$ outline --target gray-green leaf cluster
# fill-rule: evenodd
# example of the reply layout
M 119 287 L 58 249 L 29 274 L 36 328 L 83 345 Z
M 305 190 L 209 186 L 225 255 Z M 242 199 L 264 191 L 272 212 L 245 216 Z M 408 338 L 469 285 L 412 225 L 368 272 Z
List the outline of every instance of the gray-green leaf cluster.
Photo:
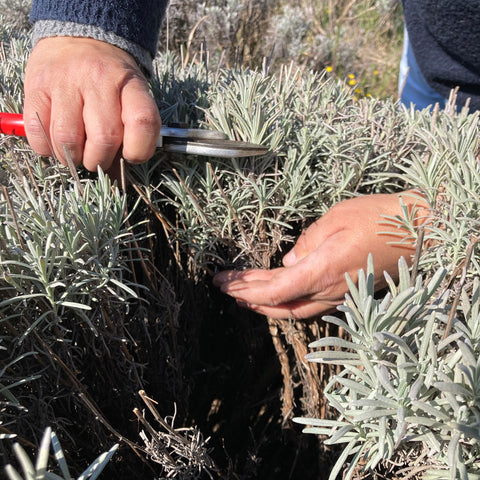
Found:
M 5 466 L 5 471 L 9 480 L 72 480 L 72 479 L 64 453 L 56 434 L 49 426 L 45 431 L 36 458 L 35 465 L 31 460 L 23 448 L 17 443 L 14 444 L 13 449 L 22 470 L 23 476 L 10 464 Z M 116 444 L 111 449 L 97 457 L 75 480 L 93 480 L 97 479 L 119 446 Z M 61 475 L 56 474 L 48 469 L 49 458 L 50 454 L 50 445 L 51 445 L 56 462 Z
M 470 292 L 463 291 L 462 303 L 449 334 L 445 338 L 445 330 L 448 319 L 448 293 L 441 287 L 446 271 L 440 268 L 430 279 L 410 278 L 406 263 L 402 260 L 399 265 L 400 280 L 397 285 L 388 278 L 389 292 L 382 298 L 374 298 L 372 262 L 365 273 L 361 272 L 357 286 L 350 284 L 350 294 L 340 309 L 346 317 L 326 316 L 324 320 L 342 329 L 347 335 L 341 338 L 327 337 L 314 342 L 309 346 L 316 350 L 307 357 L 310 361 L 340 365 L 340 372 L 332 377 L 324 393 L 337 414 L 335 419 L 296 418 L 297 422 L 308 425 L 306 432 L 328 436 L 324 443 L 342 445 L 342 452 L 330 474 L 330 479 L 338 478 L 343 472 L 350 479 L 359 469 L 368 471 L 397 466 L 397 475 L 408 476 L 427 474 L 427 478 L 477 479 L 480 467 L 480 397 L 479 392 L 480 354 L 480 280 L 476 279 Z
M 155 168 L 144 166 L 136 170 L 136 176 L 147 191 L 152 202 L 173 207 L 179 221 L 172 236 L 192 257 L 197 268 L 212 268 L 215 264 L 230 263 L 268 267 L 278 251 L 295 238 L 299 230 L 325 212 L 336 202 L 356 195 L 397 190 L 406 183 L 402 178 L 392 182 L 391 176 L 399 160 L 410 153 L 417 143 L 413 130 L 418 125 L 400 113 L 393 102 L 368 101 L 354 102 L 349 86 L 313 72 L 306 74 L 292 67 L 286 67 L 276 75 L 265 71 L 221 70 L 209 74 L 202 66 L 187 71 L 167 57 L 161 67 L 172 74 L 156 87 L 160 98 L 169 97 L 172 83 L 182 85 L 185 92 L 197 89 L 204 114 L 199 118 L 201 126 L 224 132 L 232 139 L 263 144 L 269 147 L 270 152 L 262 157 L 233 159 L 171 158 L 167 162 L 160 154 Z M 187 93 L 179 94 L 174 109 L 166 109 L 165 118 L 190 122 L 193 116 L 188 109 L 185 116 Z M 198 91 L 201 79 L 209 79 L 202 87 L 203 93 Z
M 56 324 L 62 323 L 62 316 L 72 312 L 87 323 L 94 332 L 96 327 L 90 322 L 88 312 L 98 307 L 106 293 L 114 301 L 122 302 L 127 298 L 136 298 L 135 286 L 123 278 L 129 270 L 128 253 L 132 248 L 132 243 L 140 238 L 139 234 L 132 233 L 126 208 L 126 197 L 119 192 L 118 188 L 112 188 L 109 177 L 100 172 L 97 180 L 74 185 L 67 172 L 59 172 L 51 167 L 44 167 L 39 163 L 31 170 L 32 176 L 10 177 L 10 185 L 4 187 L 0 203 L 0 241 L 2 245 L 0 256 L 0 287 L 5 293 L 11 292 L 0 304 L 5 320 L 28 315 L 31 324 L 22 332 L 20 339 L 31 332 L 39 323 Z
M 356 285 L 349 281 L 350 293 L 338 314 L 324 320 L 343 333 L 314 341 L 309 361 L 339 367 L 327 385 L 328 419 L 298 419 L 310 426 L 307 431 L 328 436 L 327 444 L 339 445 L 342 451 L 330 476 L 353 475 L 358 468 L 408 477 L 477 479 L 479 470 L 480 292 L 478 247 L 480 199 L 478 116 L 460 112 L 432 113 L 402 109 L 394 100 L 356 99 L 351 87 L 322 73 L 286 65 L 274 72 L 267 60 L 261 69 L 217 68 L 205 52 L 188 63 L 188 50 L 180 60 L 171 54 L 158 55 L 152 87 L 164 123 L 176 122 L 225 132 L 231 139 L 266 144 L 270 152 L 262 157 L 230 160 L 158 154 L 147 164 L 130 168 L 130 188 L 125 193 L 105 175 L 81 172 L 79 182 L 53 161 L 36 157 L 19 139 L 0 138 L 0 396 L 2 420 L 0 439 L 7 441 L 16 433 L 23 438 L 50 424 L 69 445 L 65 452 L 75 452 L 76 435 L 85 434 L 93 447 L 131 428 L 131 399 L 147 381 L 161 398 L 181 398 L 187 408 L 193 380 L 184 381 L 187 373 L 202 379 L 206 369 L 197 355 L 202 318 L 188 286 L 205 278 L 204 273 L 228 266 L 273 267 L 303 229 L 337 202 L 359 195 L 390 192 L 416 187 L 431 203 L 431 217 L 425 228 L 425 245 L 414 274 L 401 262 L 398 283 L 387 277 L 387 292 L 374 293 L 372 265 Z M 24 71 L 29 42 L 27 34 L 0 22 L 0 110 L 21 112 Z M 171 476 L 212 469 L 203 437 L 195 427 L 181 440 L 181 456 L 175 457 L 163 444 L 178 448 L 169 438 L 150 431 L 144 437 L 147 454 L 170 468 Z M 58 478 L 45 467 L 51 440 L 62 477 L 71 478 L 53 433 L 44 437 L 36 466 L 15 446 L 24 477 Z M 226 17 L 219 6 L 201 4 L 195 13 L 207 11 L 218 24 L 235 30 L 248 16 L 242 2 L 230 1 Z M 277 334 L 294 376 L 304 367 L 288 343 L 300 330 L 291 329 Z M 419 235 L 412 212 L 404 208 L 401 216 L 384 219 L 407 230 L 414 241 Z M 82 478 L 95 478 L 107 459 L 103 457 Z M 212 415 L 227 414 L 223 403 L 212 398 Z M 182 298 L 178 303 L 167 277 L 177 275 L 173 282 Z M 197 425 L 193 414 L 183 411 L 188 425 Z M 249 347 L 257 342 L 257 330 L 249 337 Z M 303 50 L 300 35 L 292 47 Z

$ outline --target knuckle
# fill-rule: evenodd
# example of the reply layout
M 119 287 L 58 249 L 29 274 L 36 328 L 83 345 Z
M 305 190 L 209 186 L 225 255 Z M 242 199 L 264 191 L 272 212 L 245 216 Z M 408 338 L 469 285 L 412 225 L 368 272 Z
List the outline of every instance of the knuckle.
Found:
M 25 71 L 25 77 L 24 84 L 26 92 L 33 92 L 42 91 L 51 84 L 52 80 L 49 69 L 44 67 L 37 67 L 32 68 L 28 62 Z
M 96 131 L 88 136 L 90 144 L 109 150 L 110 149 L 118 149 L 122 142 L 123 137 L 122 132 L 118 131 Z
M 36 117 L 26 117 L 24 123 L 25 121 L 25 130 L 29 137 L 46 138 L 46 132 L 43 127 L 41 121 Z
M 52 154 L 50 146 L 50 137 L 47 130 L 40 120 L 36 117 L 25 117 L 25 130 L 27 137 L 29 143 L 32 149 L 39 155 L 45 155 L 47 156 Z
M 115 65 L 103 58 L 98 56 L 90 57 L 91 58 L 86 57 L 82 66 L 84 70 L 89 72 L 90 77 L 92 78 L 94 82 L 102 82 L 109 81 L 116 73 Z
M 130 125 L 138 129 L 145 131 L 151 132 L 153 133 L 160 129 L 161 125 L 160 117 L 157 110 L 153 108 L 145 108 L 135 112 L 129 120 Z
M 56 144 L 77 145 L 83 143 L 84 139 L 83 133 L 76 131 L 69 126 L 61 124 L 56 124 L 53 128 L 53 139 Z
M 27 92 L 25 93 L 24 112 L 25 129 L 29 134 L 39 136 L 45 136 L 44 131 L 48 129 L 50 118 L 51 105 L 49 96 L 44 91 L 39 91 L 27 96 Z

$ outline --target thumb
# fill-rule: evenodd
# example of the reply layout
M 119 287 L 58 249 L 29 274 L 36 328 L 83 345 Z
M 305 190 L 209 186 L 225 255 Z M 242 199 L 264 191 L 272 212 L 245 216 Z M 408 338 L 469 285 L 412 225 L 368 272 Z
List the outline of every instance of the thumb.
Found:
M 330 227 L 327 226 L 323 216 L 306 229 L 297 240 L 295 245 L 283 258 L 282 262 L 285 267 L 290 267 L 296 264 L 316 249 L 330 236 L 334 233 Z
M 294 265 L 298 262 L 299 258 L 298 260 L 296 253 L 295 252 L 296 245 L 283 257 L 282 262 L 285 268 L 286 267 L 290 267 Z

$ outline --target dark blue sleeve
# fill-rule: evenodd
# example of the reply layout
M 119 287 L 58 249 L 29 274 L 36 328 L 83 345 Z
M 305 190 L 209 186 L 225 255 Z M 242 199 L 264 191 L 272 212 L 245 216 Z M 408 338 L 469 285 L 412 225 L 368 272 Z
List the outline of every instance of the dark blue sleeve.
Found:
M 124 38 L 139 45 L 150 53 L 154 58 L 157 48 L 157 42 L 160 28 L 168 0 L 37 0 L 33 0 L 30 18 L 32 22 L 43 20 L 54 20 L 95 26 Z
M 427 83 L 444 97 L 448 98 L 452 89 L 459 87 L 457 94 L 457 106 L 463 106 L 468 100 L 470 104 L 470 111 L 480 110 L 480 28 L 480 2 L 476 0 L 453 1 L 449 0 L 403 0 L 404 14 L 409 41 L 416 61 L 421 72 Z

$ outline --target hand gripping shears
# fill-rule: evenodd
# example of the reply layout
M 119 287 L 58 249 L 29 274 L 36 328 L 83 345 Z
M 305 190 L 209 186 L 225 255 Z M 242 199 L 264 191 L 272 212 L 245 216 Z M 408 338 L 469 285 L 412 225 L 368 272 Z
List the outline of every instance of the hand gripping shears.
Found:
M 223 132 L 214 131 L 205 129 L 194 129 L 171 126 L 162 126 L 157 143 L 157 147 L 166 152 L 228 158 L 255 156 L 266 154 L 269 148 L 259 144 L 230 140 L 227 137 Z M 26 136 L 24 125 L 23 115 L 14 113 L 0 113 L 0 134 L 19 136 Z

